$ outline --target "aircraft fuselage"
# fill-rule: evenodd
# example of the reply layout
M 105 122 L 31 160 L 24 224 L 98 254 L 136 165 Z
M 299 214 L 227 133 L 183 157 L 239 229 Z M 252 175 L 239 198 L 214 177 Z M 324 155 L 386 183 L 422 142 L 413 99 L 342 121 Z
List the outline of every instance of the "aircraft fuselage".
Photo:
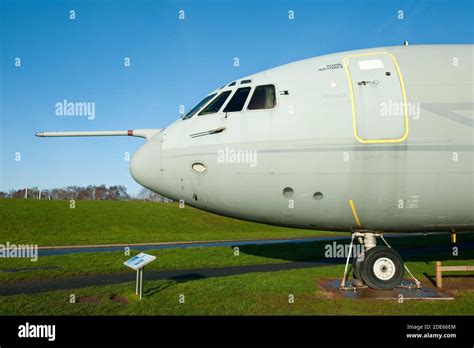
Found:
M 132 158 L 131 171 L 135 180 L 144 186 L 167 197 L 204 210 L 241 219 L 285 226 L 330 230 L 425 231 L 471 230 L 474 226 L 474 190 L 473 45 L 434 45 L 389 47 L 337 53 L 296 62 L 236 80 L 234 86 L 226 86 L 213 92 L 218 96 L 223 92 L 230 91 L 230 95 L 217 113 L 199 115 L 216 97 L 210 98 L 193 117 L 180 119 L 149 139 Z M 256 86 L 273 85 L 276 99 L 274 107 L 263 109 L 248 108 Z M 237 90 L 245 87 L 252 88 L 241 112 L 223 112 Z

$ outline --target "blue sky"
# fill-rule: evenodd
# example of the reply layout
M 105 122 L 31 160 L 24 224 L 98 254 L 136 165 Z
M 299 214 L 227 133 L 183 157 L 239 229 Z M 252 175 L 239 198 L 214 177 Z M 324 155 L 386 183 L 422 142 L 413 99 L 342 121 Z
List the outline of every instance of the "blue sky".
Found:
M 109 1 L 90 0 L 78 1 L 44 1 L 0 0 L 0 43 L 1 47 L 0 94 L 0 190 L 37 186 L 44 189 L 69 185 L 122 184 L 132 193 L 137 193 L 141 187 L 131 179 L 124 153 L 133 153 L 144 141 L 137 138 L 35 138 L 36 131 L 79 130 L 112 130 L 164 127 L 179 117 L 179 106 L 191 107 L 210 91 L 233 79 L 293 61 L 334 52 L 370 47 L 398 45 L 407 40 L 412 44 L 473 43 L 474 1 L 433 0 L 429 1 L 280 1 L 276 0 L 228 1 Z M 60 117 L 55 115 L 55 104 L 64 100 L 75 102 L 95 102 L 95 119 L 89 120 L 85 117 Z M 398 10 L 404 10 L 404 20 L 397 19 Z M 185 20 L 179 20 L 179 10 L 185 10 Z M 124 67 L 125 56 L 130 58 L 131 67 Z M 287 19 L 289 10 L 294 10 L 294 20 Z M 69 19 L 69 10 L 75 10 L 75 20 Z M 234 56 L 240 59 L 240 67 L 234 67 Z M 14 67 L 17 56 L 21 59 L 21 67 Z M 15 161 L 16 152 L 21 154 L 21 161 Z

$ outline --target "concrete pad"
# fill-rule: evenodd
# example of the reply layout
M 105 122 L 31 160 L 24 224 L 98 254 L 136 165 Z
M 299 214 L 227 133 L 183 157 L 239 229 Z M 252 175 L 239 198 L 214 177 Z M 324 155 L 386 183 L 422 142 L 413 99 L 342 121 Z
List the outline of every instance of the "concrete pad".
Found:
M 341 281 L 340 279 L 334 279 L 330 280 L 323 280 L 319 285 L 335 298 L 348 298 L 358 300 L 398 300 L 402 294 L 404 300 L 453 300 L 455 298 L 435 288 L 423 287 L 420 289 L 413 288 L 414 283 L 404 280 L 402 285 L 407 287 L 401 287 L 390 290 L 375 290 L 367 287 L 361 288 L 356 288 L 352 290 L 343 290 L 339 289 Z M 349 279 L 346 283 L 346 287 L 351 287 L 353 281 Z M 413 287 L 408 288 L 409 284 Z

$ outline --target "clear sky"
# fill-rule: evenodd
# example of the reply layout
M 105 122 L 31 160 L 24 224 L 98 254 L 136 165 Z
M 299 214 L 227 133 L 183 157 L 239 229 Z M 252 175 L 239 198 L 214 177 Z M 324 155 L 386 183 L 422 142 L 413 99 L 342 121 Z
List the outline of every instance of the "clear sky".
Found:
M 293 61 L 340 51 L 381 46 L 400 45 L 406 40 L 413 44 L 473 43 L 474 0 L 392 1 L 285 1 L 281 0 L 221 1 L 194 0 L 190 1 L 134 1 L 86 0 L 82 1 L 0 0 L 0 43 L 1 47 L 0 94 L 0 190 L 37 186 L 44 189 L 72 185 L 123 184 L 134 194 L 141 188 L 132 180 L 124 154 L 134 152 L 144 141 L 138 138 L 37 138 L 33 135 L 38 131 L 79 130 L 115 130 L 141 128 L 162 128 L 179 117 L 179 106 L 191 107 L 209 92 L 234 79 Z M 95 118 L 56 116 L 56 103 L 65 100 L 72 102 L 95 102 Z M 130 57 L 130 67 L 123 66 L 125 57 Z M 234 57 L 239 57 L 240 67 L 234 67 Z M 75 10 L 75 20 L 70 20 L 70 10 Z M 179 18 L 180 10 L 184 10 L 185 20 Z M 294 19 L 289 19 L 289 10 L 294 11 Z M 16 66 L 17 58 L 21 58 L 21 67 Z M 399 19 L 399 10 L 403 10 L 403 19 Z

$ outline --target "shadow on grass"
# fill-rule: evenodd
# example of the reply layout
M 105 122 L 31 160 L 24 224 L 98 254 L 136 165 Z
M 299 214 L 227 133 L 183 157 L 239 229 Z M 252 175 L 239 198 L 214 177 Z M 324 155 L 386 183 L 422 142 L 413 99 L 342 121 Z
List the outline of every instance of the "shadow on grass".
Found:
M 435 276 L 433 275 L 431 275 L 425 272 L 423 272 L 423 276 L 434 286 L 436 287 L 436 283 Z
M 445 282 L 450 280 L 451 279 L 460 279 L 464 281 L 464 282 L 473 280 L 474 278 L 474 274 L 466 274 L 462 275 L 458 274 L 455 275 L 451 274 L 443 274 L 442 278 L 443 280 L 443 284 L 444 284 L 443 288 L 445 288 L 446 283 Z M 423 272 L 424 277 L 434 286 L 432 287 L 436 287 L 436 276 L 433 274 L 429 274 L 425 272 Z
M 453 245 L 448 242 L 440 240 L 430 240 L 425 237 L 407 237 L 388 240 L 392 247 L 399 252 L 405 261 L 427 262 L 438 261 L 465 260 L 470 260 L 474 259 L 474 242 L 470 241 L 457 244 L 458 251 L 457 255 L 453 255 Z M 245 254 L 250 255 L 273 259 L 291 261 L 322 261 L 330 259 L 345 262 L 345 257 L 332 258 L 325 255 L 327 250 L 334 249 L 334 246 L 347 245 L 350 241 L 325 241 L 323 242 L 291 243 L 283 243 L 259 245 L 244 245 L 238 247 L 240 252 Z M 425 246 L 423 242 L 426 242 Z
M 163 284 L 148 289 L 143 292 L 143 295 L 146 297 L 152 296 L 165 290 L 170 287 L 180 283 L 184 283 L 190 281 L 198 280 L 208 278 L 205 276 L 200 274 L 194 273 L 188 273 L 186 274 L 173 277 L 170 277 L 170 280 Z
M 325 259 L 324 250 L 326 244 L 331 242 L 324 242 L 290 243 L 262 244 L 264 245 L 246 245 L 238 246 L 239 252 L 250 255 L 273 259 L 292 261 L 312 261 L 321 259 Z

